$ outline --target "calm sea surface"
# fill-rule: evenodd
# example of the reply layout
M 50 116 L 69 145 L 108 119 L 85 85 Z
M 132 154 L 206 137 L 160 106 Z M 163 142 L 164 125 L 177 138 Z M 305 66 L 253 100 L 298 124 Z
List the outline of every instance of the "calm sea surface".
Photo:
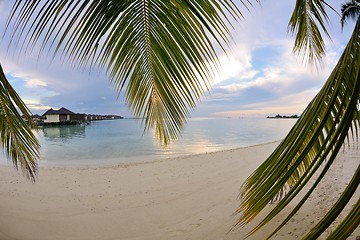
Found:
M 130 119 L 95 121 L 85 126 L 75 126 L 45 127 L 39 130 L 39 138 L 41 145 L 41 154 L 40 165 L 61 166 L 70 166 L 100 164 L 114 164 L 128 162 L 136 162 L 185 155 L 202 153 L 248 146 L 270 142 L 284 138 L 296 120 L 292 119 L 273 119 L 241 118 L 237 119 L 233 118 L 229 119 L 211 118 L 200 118 L 198 119 L 191 119 L 186 126 L 182 136 L 174 143 L 166 147 L 161 146 L 154 138 L 152 132 L 144 135 L 140 123 L 135 120 Z

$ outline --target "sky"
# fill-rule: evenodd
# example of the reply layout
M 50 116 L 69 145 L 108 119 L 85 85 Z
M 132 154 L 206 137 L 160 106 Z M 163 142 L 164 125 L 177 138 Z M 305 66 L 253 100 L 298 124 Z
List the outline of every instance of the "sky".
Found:
M 255 4 L 251 12 L 243 11 L 245 20 L 236 24 L 233 33 L 233 43 L 227 54 L 219 53 L 219 57 L 222 69 L 211 85 L 210 92 L 206 93 L 195 109 L 191 111 L 191 117 L 242 117 L 301 114 L 307 105 L 320 89 L 330 74 L 347 42 L 354 27 L 354 22 L 349 22 L 342 32 L 339 16 L 329 10 L 330 22 L 327 27 L 332 39 L 326 39 L 327 52 L 320 67 L 310 66 L 292 52 L 294 37 L 287 33 L 287 26 L 296 1 L 282 0 L 262 0 L 261 5 Z M 91 71 L 72 67 L 69 63 L 63 62 L 56 58 L 52 61 L 50 56 L 43 54 L 39 59 L 37 53 L 19 53 L 10 47 L 7 38 L 2 38 L 0 44 L 0 62 L 9 81 L 30 109 L 33 114 L 42 114 L 50 108 L 66 107 L 74 112 L 93 114 L 115 114 L 127 117 L 133 116 L 125 102 L 122 95 L 118 96 L 111 86 L 105 72 L 100 70 Z M 14 0 L 0 0 L 0 32 L 2 36 L 4 32 L 5 23 Z M 330 0 L 329 3 L 340 12 L 340 5 L 342 1 Z

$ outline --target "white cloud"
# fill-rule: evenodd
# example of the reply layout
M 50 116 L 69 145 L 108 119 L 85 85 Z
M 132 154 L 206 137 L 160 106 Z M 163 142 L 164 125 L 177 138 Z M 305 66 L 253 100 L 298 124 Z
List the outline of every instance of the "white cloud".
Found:
M 243 44 L 239 44 L 231 50 L 231 55 L 222 55 L 219 59 L 221 67 L 219 74 L 216 79 L 213 83 L 215 85 L 220 83 L 231 78 L 236 78 L 241 80 L 243 79 L 247 79 L 251 78 L 255 76 L 257 72 L 256 70 L 252 69 L 251 58 L 251 53 L 250 48 Z
M 311 89 L 306 91 L 298 93 L 292 94 L 282 97 L 276 99 L 271 101 L 267 101 L 249 104 L 245 104 L 240 107 L 240 109 L 229 111 L 220 111 L 213 114 L 215 116 L 229 117 L 252 116 L 260 116 L 282 114 L 301 114 L 304 110 L 308 104 L 318 91 L 317 89 Z
M 36 100 L 25 99 L 24 102 L 31 111 L 45 111 L 51 108 L 53 107 L 44 105 L 38 101 Z
M 234 76 L 238 81 L 229 83 L 229 84 L 220 86 L 220 88 L 232 93 L 245 90 L 248 88 L 265 88 L 279 94 L 284 94 L 294 92 L 294 87 L 302 85 L 303 89 L 296 89 L 300 91 L 318 86 L 323 84 L 329 75 L 331 70 L 335 64 L 338 57 L 336 53 L 332 51 L 325 58 L 321 70 L 311 66 L 307 66 L 298 58 L 292 53 L 292 47 L 289 40 L 280 39 L 277 41 L 275 40 L 269 43 L 271 45 L 262 44 L 262 48 L 271 48 L 276 47 L 279 55 L 272 56 L 272 62 L 269 61 L 265 67 L 259 70 L 251 69 L 246 69 L 250 72 L 255 72 L 257 73 L 249 76 L 249 81 L 240 81 L 245 78 L 240 75 Z M 250 61 L 248 66 L 252 66 L 254 64 Z
M 286 82 L 283 75 L 282 77 L 281 74 L 282 70 L 278 68 L 267 68 L 263 70 L 263 76 L 256 78 L 251 81 L 245 82 L 236 83 L 223 86 L 221 88 L 229 92 L 236 92 L 244 90 L 251 87 L 263 87 L 274 88 L 275 91 L 277 89 L 272 86 L 274 86 L 279 85 L 285 82 Z
M 294 38 L 287 34 L 287 25 L 295 2 L 286 0 L 278 0 L 277 5 L 272 1 L 262 1 L 262 6 L 255 4 L 250 13 L 245 10 L 245 21 L 239 24 L 235 23 L 234 43 L 227 56 L 223 55 L 219 52 L 219 58 L 222 68 L 220 74 L 216 76 L 212 84 L 214 93 L 204 100 L 204 104 L 208 110 L 207 115 L 229 111 L 233 113 L 237 111 L 259 113 L 271 113 L 273 109 L 280 113 L 300 109 L 310 101 L 309 96 L 322 86 L 343 49 L 346 36 L 340 36 L 341 28 L 334 24 L 331 29 L 332 41 L 327 41 L 329 48 L 322 68 L 318 70 L 304 65 L 292 52 Z M 51 63 L 44 55 L 39 62 L 36 55 L 27 54 L 16 60 L 14 56 L 10 56 L 5 53 L 7 44 L 5 41 L 0 48 L 0 62 L 7 72 L 22 79 L 27 92 L 19 92 L 20 96 L 30 99 L 37 99 L 37 103 L 30 103 L 33 109 L 39 109 L 58 104 L 72 108 L 75 112 L 77 107 L 94 109 L 98 106 L 99 111 L 107 111 L 103 108 L 110 106 L 114 109 L 118 106 L 114 92 L 109 86 L 103 71 L 99 70 L 100 74 L 90 74 L 85 70 L 73 69 L 67 65 L 62 65 L 57 58 Z M 9 12 L 12 4 L 10 1 L 5 1 L 4 11 Z M 255 94 L 269 94 L 268 98 L 261 98 Z M 0 17 L 2 27 L 6 17 L 5 14 Z M 0 0 L 0 9 L 4 2 Z M 337 1 L 330 0 L 331 5 Z
M 39 79 L 29 79 L 24 81 L 26 81 L 26 82 L 25 86 L 29 88 L 45 87 L 49 85 L 46 82 Z

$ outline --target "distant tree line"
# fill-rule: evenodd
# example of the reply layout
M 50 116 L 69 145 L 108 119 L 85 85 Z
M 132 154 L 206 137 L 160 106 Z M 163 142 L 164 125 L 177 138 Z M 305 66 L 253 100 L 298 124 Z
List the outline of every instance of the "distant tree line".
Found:
M 301 116 L 295 115 L 297 114 L 288 116 L 284 115 L 282 116 L 278 114 L 275 116 L 267 116 L 267 118 L 298 118 Z

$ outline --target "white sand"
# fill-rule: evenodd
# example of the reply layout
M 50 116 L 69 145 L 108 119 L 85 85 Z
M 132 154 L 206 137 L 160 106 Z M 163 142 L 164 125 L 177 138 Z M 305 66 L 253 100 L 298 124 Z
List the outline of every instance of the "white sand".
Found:
M 104 240 L 115 239 L 240 239 L 250 226 L 228 232 L 236 221 L 237 217 L 232 215 L 239 203 L 237 198 L 240 186 L 249 174 L 268 156 L 278 143 L 273 143 L 240 149 L 131 165 L 77 168 L 40 168 L 38 181 L 33 185 L 11 167 L 0 166 L 0 240 L 15 239 L 27 240 L 56 239 L 66 240 L 71 239 L 100 239 Z M 326 178 L 326 183 L 321 185 L 315 195 L 305 207 L 274 239 L 297 239 L 318 220 L 335 200 L 336 192 L 341 191 L 359 164 L 359 150 L 348 150 L 339 155 L 331 177 Z M 275 225 L 272 223 L 250 239 L 263 239 Z M 350 239 L 355 239 L 360 233 L 358 228 Z M 360 197 L 359 188 L 353 202 Z

